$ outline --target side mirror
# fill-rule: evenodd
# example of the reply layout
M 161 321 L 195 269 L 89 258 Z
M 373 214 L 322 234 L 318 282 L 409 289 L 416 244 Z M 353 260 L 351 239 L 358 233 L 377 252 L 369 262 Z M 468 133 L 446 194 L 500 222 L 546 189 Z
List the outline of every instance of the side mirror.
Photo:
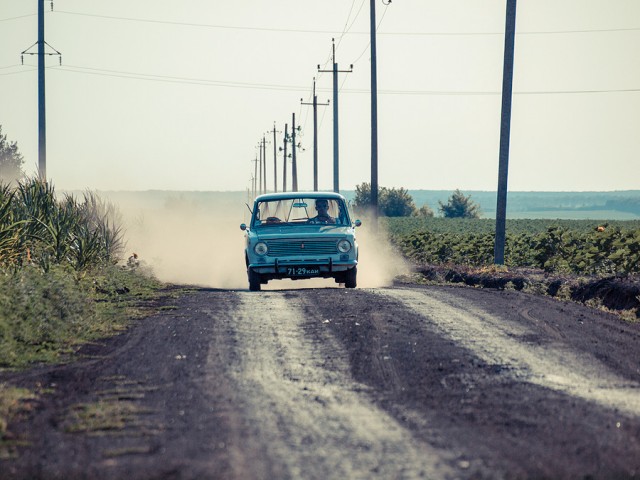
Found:
M 361 220 L 357 219 L 354 223 L 355 227 L 360 227 L 362 224 Z
M 247 229 L 247 228 L 246 224 L 242 223 L 240 226 L 240 228 L 242 231 L 246 231 Z

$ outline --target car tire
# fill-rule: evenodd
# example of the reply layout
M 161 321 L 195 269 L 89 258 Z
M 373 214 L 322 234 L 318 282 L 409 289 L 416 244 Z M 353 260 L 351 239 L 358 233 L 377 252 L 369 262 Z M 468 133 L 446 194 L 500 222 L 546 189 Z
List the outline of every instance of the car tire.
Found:
M 356 288 L 357 284 L 357 267 L 354 267 L 346 272 L 345 275 L 344 279 L 345 287 L 348 288 Z
M 248 270 L 249 290 L 252 291 L 260 291 L 261 289 L 261 275 L 256 272 L 250 269 Z

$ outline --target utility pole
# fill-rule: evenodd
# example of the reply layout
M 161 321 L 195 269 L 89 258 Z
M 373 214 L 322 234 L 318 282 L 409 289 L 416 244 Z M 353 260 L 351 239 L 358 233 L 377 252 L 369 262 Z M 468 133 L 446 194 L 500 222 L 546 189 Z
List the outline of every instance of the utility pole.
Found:
M 53 55 L 58 56 L 61 65 L 61 53 L 46 43 L 45 38 L 44 9 L 44 4 L 45 0 L 37 0 L 38 4 L 38 39 L 36 43 L 21 53 L 22 63 L 24 63 L 24 55 L 37 55 L 38 59 L 38 175 L 41 181 L 46 181 L 46 113 L 45 90 L 45 55 Z M 47 53 L 44 46 L 49 46 L 53 52 Z M 29 51 L 37 44 L 37 52 Z M 51 8 L 53 11 L 53 2 L 51 2 Z
M 39 125 L 38 129 L 39 135 L 39 163 L 39 177 L 41 181 L 46 181 L 46 115 L 45 92 L 45 47 L 44 4 L 44 0 L 38 0 L 38 111 Z
M 301 98 L 301 105 L 313 105 L 314 136 L 314 165 L 313 163 L 314 171 L 314 191 L 318 191 L 318 145 L 317 122 L 317 109 L 318 105 L 325 106 L 329 106 L 329 101 L 326 103 L 317 103 L 316 86 L 316 80 L 314 76 L 313 83 L 313 103 L 305 103 Z
M 258 145 L 259 153 L 259 174 L 258 189 L 261 195 L 264 193 L 263 188 L 263 171 L 262 142 L 260 141 Z
M 257 153 L 255 158 L 256 159 L 251 161 L 254 163 L 254 174 L 252 180 L 252 193 L 254 198 L 255 198 L 257 193 L 256 186 L 257 178 L 258 160 Z
M 276 130 L 275 122 L 274 121 L 274 126 L 272 131 L 273 133 L 273 150 L 274 172 L 274 192 L 277 192 L 277 148 L 276 133 L 281 133 Z
M 333 127 L 333 165 L 334 169 L 333 176 L 333 188 L 334 192 L 339 193 L 339 125 L 338 102 L 338 73 L 353 73 L 353 64 L 351 65 L 349 70 L 339 70 L 335 55 L 335 39 L 332 38 L 332 53 L 333 65 L 332 70 L 321 70 L 318 64 L 318 71 L 326 73 L 331 71 L 333 74 L 333 118 L 334 122 Z
M 370 0 L 370 34 L 371 56 L 371 204 L 373 219 L 373 228 L 377 228 L 379 208 L 378 207 L 378 158 L 377 103 L 377 58 L 376 35 L 376 25 L 375 4 L 376 0 Z
M 292 113 L 292 189 L 294 192 L 298 192 L 297 170 L 296 149 L 297 145 L 296 144 L 296 132 L 295 117 L 295 113 Z
M 499 168 L 496 217 L 496 225 L 494 255 L 494 264 L 503 265 L 506 239 L 506 222 L 507 188 L 511 118 L 513 73 L 516 18 L 516 0 L 507 0 L 506 9 L 506 20 L 503 77 L 501 123 L 499 158 Z
M 283 187 L 282 191 L 285 192 L 287 191 L 286 185 L 287 181 L 287 142 L 289 141 L 288 136 L 288 124 L 285 123 L 285 126 L 283 142 Z
M 263 192 L 267 194 L 267 190 L 266 169 L 266 139 L 264 135 L 263 134 L 262 145 L 262 152 L 263 170 L 264 174 L 263 179 Z

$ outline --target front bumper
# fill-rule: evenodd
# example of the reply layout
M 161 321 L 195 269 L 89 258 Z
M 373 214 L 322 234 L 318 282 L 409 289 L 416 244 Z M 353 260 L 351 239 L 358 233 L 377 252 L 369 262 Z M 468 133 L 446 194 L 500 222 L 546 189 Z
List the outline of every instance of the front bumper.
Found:
M 266 280 L 272 279 L 293 278 L 330 278 L 336 275 L 349 270 L 357 266 L 357 260 L 342 260 L 330 258 L 322 259 L 272 259 L 266 258 L 264 262 L 250 263 L 247 268 L 261 275 Z M 315 273 L 307 273 L 310 271 Z

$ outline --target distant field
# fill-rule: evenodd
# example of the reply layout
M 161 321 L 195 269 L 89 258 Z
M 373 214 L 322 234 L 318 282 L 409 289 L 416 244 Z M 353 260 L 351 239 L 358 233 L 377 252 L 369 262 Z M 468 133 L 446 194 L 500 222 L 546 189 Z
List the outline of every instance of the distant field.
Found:
M 507 218 L 535 218 L 568 219 L 623 220 L 640 219 L 640 189 L 630 191 L 590 192 L 509 192 L 507 204 Z M 453 191 L 417 190 L 408 190 L 418 208 L 426 204 L 437 214 L 439 202 L 446 203 Z M 480 205 L 483 218 L 495 218 L 496 204 L 496 192 L 480 191 L 466 191 L 462 188 L 463 194 L 471 196 L 471 200 Z M 347 198 L 352 198 L 356 195 L 352 190 L 343 192 Z
M 385 225 L 391 235 L 406 235 L 424 231 L 437 234 L 493 234 L 495 227 L 495 219 L 448 219 L 439 217 L 431 218 L 405 217 L 384 218 L 380 221 Z M 640 219 L 630 220 L 610 220 L 606 221 L 590 220 L 543 219 L 508 219 L 506 227 L 509 234 L 537 234 L 547 232 L 550 228 L 559 227 L 569 231 L 581 233 L 594 232 L 598 226 L 605 226 L 608 230 L 617 228 L 624 231 L 633 230 L 640 230 Z
M 533 219 L 556 219 L 579 220 L 597 220 L 601 221 L 608 220 L 633 220 L 640 219 L 639 215 L 633 213 L 614 210 L 560 210 L 548 211 L 550 210 L 539 211 L 531 210 L 533 211 L 510 212 L 506 218 Z M 492 211 L 490 217 L 495 217 L 495 211 Z
M 611 192 L 509 192 L 507 208 L 507 218 L 518 219 L 592 219 L 597 221 L 614 220 L 627 220 L 640 219 L 640 190 Z M 113 201 L 125 205 L 143 206 L 147 208 L 171 208 L 190 205 L 195 208 L 223 207 L 240 215 L 246 211 L 245 203 L 251 203 L 250 195 L 246 192 L 172 191 L 157 191 L 141 191 L 99 192 Z M 411 190 L 409 192 L 418 208 L 426 204 L 438 215 L 439 202 L 446 203 L 453 191 Z M 466 195 L 470 195 L 472 200 L 480 205 L 483 218 L 495 218 L 496 200 L 496 193 L 483 191 L 462 191 Z M 348 199 L 354 199 L 355 193 L 352 189 L 340 192 Z

